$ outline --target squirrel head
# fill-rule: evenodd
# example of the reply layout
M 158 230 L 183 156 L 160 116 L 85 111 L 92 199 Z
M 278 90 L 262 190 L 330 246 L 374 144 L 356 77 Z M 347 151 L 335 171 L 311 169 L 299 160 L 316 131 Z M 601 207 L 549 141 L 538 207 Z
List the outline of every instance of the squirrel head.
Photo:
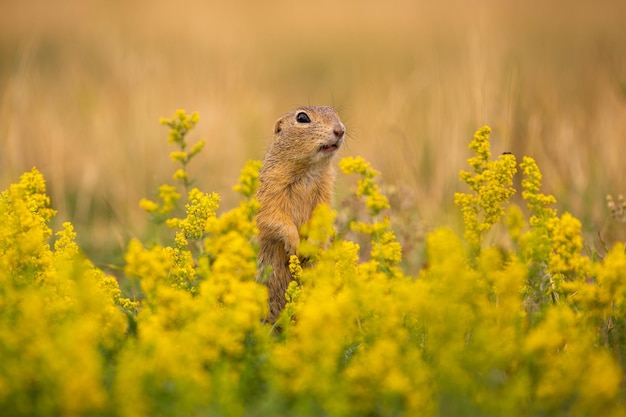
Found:
M 275 156 L 287 158 L 296 161 L 307 162 L 311 165 L 329 160 L 335 155 L 342 145 L 345 137 L 346 129 L 334 108 L 327 106 L 307 106 L 298 108 L 277 119 L 274 130 L 274 139 L 269 152 L 280 154 Z

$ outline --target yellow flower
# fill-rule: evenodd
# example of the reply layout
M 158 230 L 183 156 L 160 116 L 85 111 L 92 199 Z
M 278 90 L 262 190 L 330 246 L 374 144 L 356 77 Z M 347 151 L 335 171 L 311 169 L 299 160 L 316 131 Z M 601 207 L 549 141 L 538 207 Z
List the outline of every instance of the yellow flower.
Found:
M 237 184 L 233 186 L 233 190 L 240 193 L 247 198 L 251 198 L 255 193 L 258 186 L 259 171 L 262 165 L 262 161 L 248 160 L 242 170 Z
M 189 156 L 187 152 L 181 151 L 175 151 L 170 153 L 170 158 L 171 158 L 173 162 L 185 162 L 185 164 L 188 160 Z
M 523 347 L 533 371 L 530 388 L 534 403 L 531 409 L 544 410 L 553 414 L 560 410 L 569 409 L 586 410 L 594 414 L 603 415 L 623 413 L 623 408 L 614 401 L 620 389 L 622 372 L 616 367 L 609 351 L 598 349 L 595 339 L 593 329 L 589 329 L 577 319 L 575 314 L 569 307 L 558 305 L 548 310 L 544 321 L 529 333 Z
M 126 276 L 131 277 L 141 278 L 141 285 L 146 295 L 150 295 L 156 289 L 160 282 L 167 282 L 171 270 L 173 266 L 173 260 L 163 247 L 156 246 L 149 250 L 144 249 L 143 244 L 139 241 L 135 239 L 131 239 L 126 250 L 124 272 Z
M 78 245 L 75 243 L 76 233 L 73 226 L 70 222 L 64 222 L 62 226 L 63 226 L 63 230 L 56 233 L 58 237 L 54 244 L 54 248 L 56 256 L 62 256 L 63 258 L 70 259 L 77 255 L 79 250 Z
M 491 131 L 490 126 L 484 126 L 474 133 L 474 139 L 469 143 L 469 148 L 475 151 L 475 156 L 468 159 L 468 164 L 473 168 L 476 173 L 481 173 L 488 168 L 487 166 L 491 157 L 489 138 Z
M 336 213 L 328 205 L 322 204 L 315 208 L 309 222 L 302 226 L 300 233 L 302 241 L 298 249 L 298 251 L 301 256 L 309 258 L 314 261 L 318 256 L 320 251 L 324 250 L 330 240 L 334 237 L 335 233 L 333 223 L 336 217 Z
M 523 230 L 525 227 L 525 221 L 524 216 L 520 208 L 516 204 L 511 204 L 507 210 L 506 219 L 505 219 L 509 234 L 514 243 L 518 243 L 522 235 Z
M 183 181 L 184 184 L 189 179 L 188 174 L 184 169 L 177 169 L 172 176 L 172 179 L 177 180 Z
M 56 212 L 49 207 L 50 201 L 45 192 L 45 180 L 38 170 L 34 169 L 22 175 L 19 182 L 0 194 L 0 212 L 3 220 L 0 229 L 0 260 L 2 267 L 12 278 L 15 285 L 25 285 L 44 278 L 47 270 L 53 262 L 53 257 L 47 242 L 53 231 L 46 224 Z
M 162 200 L 162 204 L 159 210 L 159 213 L 164 215 L 169 213 L 175 208 L 177 203 L 181 196 L 175 189 L 173 186 L 163 184 L 158 189 L 158 197 Z
M 549 261 L 549 271 L 557 276 L 565 276 L 570 278 L 587 276 L 589 270 L 589 259 L 581 255 L 583 248 L 583 239 L 580 231 L 581 227 L 580 221 L 568 213 L 564 213 L 554 226 L 552 237 L 553 246 Z
M 358 174 L 362 177 L 358 180 L 356 196 L 361 197 L 365 196 L 366 206 L 368 207 L 370 214 L 374 216 L 378 214 L 383 210 L 389 208 L 389 203 L 387 197 L 381 194 L 378 185 L 373 179 L 381 173 L 371 167 L 370 163 L 361 157 L 351 158 L 353 157 L 342 158 L 339 164 L 342 171 L 346 174 Z
M 158 203 L 146 200 L 140 205 L 176 229 L 168 245 L 150 245 L 133 238 L 127 245 L 121 289 L 115 277 L 107 275 L 81 255 L 73 226 L 67 222 L 55 234 L 47 224 L 53 214 L 42 177 L 34 170 L 0 195 L 0 362 L 0 408 L 30 415 L 115 415 L 203 414 L 246 415 L 252 413 L 283 415 L 437 415 L 442 414 L 511 415 L 624 415 L 623 365 L 624 325 L 626 318 L 626 251 L 620 242 L 603 258 L 582 256 L 581 222 L 568 212 L 559 217 L 548 206 L 554 198 L 540 194 L 541 175 L 533 160 L 524 159 L 524 192 L 532 222 L 514 205 L 507 210 L 506 223 L 514 246 L 510 251 L 480 238 L 504 212 L 515 159 L 505 156 L 490 162 L 487 127 L 476 133 L 471 173 L 461 175 L 472 191 L 457 196 L 468 228 L 474 228 L 480 250 L 468 253 L 465 241 L 450 229 L 438 228 L 427 235 L 422 268 L 417 277 L 406 277 L 401 264 L 402 250 L 387 216 L 379 216 L 384 204 L 368 203 L 367 197 L 384 201 L 374 180 L 377 174 L 363 158 L 345 159 L 344 169 L 361 175 L 355 193 L 365 202 L 369 218 L 355 218 L 350 229 L 365 236 L 369 254 L 361 254 L 359 245 L 337 236 L 332 225 L 335 214 L 328 206 L 317 207 L 309 224 L 302 228 L 304 254 L 316 261 L 302 264 L 297 256 L 290 257 L 290 270 L 295 278 L 287 287 L 285 309 L 275 326 L 263 322 L 268 312 L 266 287 L 256 282 L 257 266 L 254 216 L 259 204 L 254 197 L 259 163 L 247 163 L 237 187 L 244 197 L 239 204 L 217 217 L 218 195 L 188 189 L 184 219 L 169 216 L 180 197 L 173 186 L 160 187 Z M 181 111 L 168 121 L 180 131 L 191 127 L 197 119 Z
M 206 143 L 206 139 L 205 141 L 204 139 L 197 142 L 190 148 L 189 155 L 189 159 L 201 152 L 201 151 Z
M 626 248 L 624 243 L 620 243 L 615 245 L 605 258 L 601 266 L 598 264 L 596 269 L 598 298 L 601 302 L 600 306 L 602 314 L 606 318 L 611 315 L 619 316 L 623 319 L 626 315 Z
M 116 283 L 82 257 L 75 242 L 76 234 L 71 223 L 65 222 L 52 247 L 46 242 L 52 233 L 47 223 L 55 213 L 48 206 L 50 201 L 45 192 L 45 182 L 39 171 L 33 170 L 0 195 L 0 212 L 4 221 L 0 225 L 0 344 L 0 403 L 3 409 L 30 415 L 45 414 L 81 415 L 102 413 L 109 398 L 102 381 L 106 374 L 104 357 L 115 351 L 126 337 L 128 324 L 126 317 L 118 307 L 123 301 Z
M 184 136 L 196 125 L 199 120 L 199 116 L 197 112 L 192 113 L 191 115 L 187 115 L 186 110 L 178 109 L 172 118 L 160 118 L 159 122 L 164 125 L 170 127 L 170 132 L 168 140 L 171 143 L 184 143 Z
M 542 175 L 534 159 L 525 156 L 520 166 L 524 173 L 524 177 L 522 181 L 522 197 L 527 201 L 528 207 L 532 214 L 530 221 L 530 226 L 541 226 L 545 220 L 556 216 L 556 209 L 546 207 L 557 202 L 553 196 L 540 193 Z
M 139 205 L 142 208 L 147 212 L 149 213 L 153 213 L 159 210 L 159 205 L 153 201 L 148 199 L 144 198 L 140 200 Z
M 164 184 L 159 187 L 158 192 L 158 197 L 160 201 L 160 204 L 151 200 L 144 198 L 140 200 L 139 205 L 142 208 L 148 213 L 153 221 L 158 224 L 163 222 L 167 217 L 176 207 L 176 205 L 181 196 L 176 190 L 175 187 Z
M 167 223 L 169 227 L 181 229 L 186 239 L 198 240 L 203 238 L 208 220 L 215 217 L 215 213 L 219 204 L 219 195 L 215 193 L 205 194 L 200 191 L 196 188 L 194 188 L 188 192 L 188 203 L 185 205 L 187 217 L 184 219 L 168 219 Z
M 476 155 L 466 160 L 473 169 L 473 173 L 465 171 L 460 171 L 460 179 L 470 186 L 471 193 L 454 193 L 454 203 L 461 208 L 465 229 L 465 237 L 470 247 L 470 251 L 475 254 L 480 250 L 483 235 L 505 215 L 503 206 L 516 191 L 512 187 L 512 179 L 517 170 L 515 156 L 508 154 L 502 155 L 495 161 L 489 161 L 491 154 L 488 140 L 491 128 L 485 126 L 475 133 L 474 138 L 470 143 L 469 147 L 475 151 Z
M 302 274 L 302 269 L 298 256 L 294 255 L 291 255 L 289 262 L 289 270 L 293 277 L 295 281 L 300 281 Z

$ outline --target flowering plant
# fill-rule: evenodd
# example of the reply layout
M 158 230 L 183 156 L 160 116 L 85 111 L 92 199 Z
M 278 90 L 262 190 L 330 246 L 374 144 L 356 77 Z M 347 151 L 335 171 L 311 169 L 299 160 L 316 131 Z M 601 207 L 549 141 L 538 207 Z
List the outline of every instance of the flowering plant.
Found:
M 157 244 L 134 239 L 127 244 L 122 280 L 136 279 L 142 291 L 133 299 L 121 291 L 117 279 L 97 268 L 81 254 L 70 222 L 54 233 L 48 225 L 55 214 L 46 193 L 44 177 L 34 169 L 0 195 L 0 400 L 3 415 L 133 416 L 244 415 L 511 415 L 622 415 L 626 412 L 624 386 L 626 355 L 626 253 L 624 243 L 617 243 L 604 258 L 585 256 L 580 222 L 570 213 L 557 214 L 554 197 L 541 193 L 541 174 L 534 160 L 525 157 L 519 166 L 525 210 L 510 203 L 517 164 L 512 154 L 491 161 L 488 128 L 478 130 L 470 147 L 477 153 L 467 161 L 473 171 L 460 173 L 470 192 L 454 195 L 463 216 L 465 231 L 462 235 L 447 227 L 435 228 L 426 237 L 425 264 L 417 276 L 408 276 L 402 265 L 402 249 L 388 219 L 389 202 L 376 183 L 378 173 L 362 158 L 346 158 L 339 163 L 343 173 L 359 175 L 354 194 L 363 201 L 370 218 L 352 222 L 351 229 L 368 239 L 368 254 L 357 243 L 337 237 L 333 225 L 337 212 L 321 205 L 301 232 L 301 251 L 313 264 L 304 269 L 295 255 L 289 265 L 294 278 L 285 295 L 288 302 L 279 320 L 280 331 L 263 321 L 268 312 L 266 287 L 256 281 L 255 214 L 259 206 L 254 196 L 261 162 L 247 162 L 235 190 L 243 196 L 239 205 L 218 215 L 219 195 L 194 189 L 186 167 L 203 145 L 188 146 L 186 136 L 199 119 L 182 111 L 163 121 L 170 129 L 169 140 L 180 148 L 171 158 L 181 165 L 174 176 L 177 185 L 161 185 L 157 202 L 142 199 L 141 205 L 156 224 L 174 230 L 171 240 Z M 491 228 L 502 221 L 508 233 L 501 246 L 484 238 Z M 177 218 L 173 213 L 177 207 L 185 213 Z

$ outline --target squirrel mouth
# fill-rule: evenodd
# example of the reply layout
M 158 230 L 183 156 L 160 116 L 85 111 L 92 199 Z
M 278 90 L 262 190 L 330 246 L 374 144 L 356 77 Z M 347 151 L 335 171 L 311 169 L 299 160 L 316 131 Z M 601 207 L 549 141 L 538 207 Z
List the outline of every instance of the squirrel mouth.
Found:
M 339 149 L 338 145 L 336 144 L 331 144 L 327 145 L 324 145 L 320 146 L 319 151 L 326 154 L 330 154 L 333 153 Z
M 324 154 L 332 154 L 336 152 L 339 148 L 340 147 L 342 142 L 341 140 L 338 140 L 333 143 L 328 143 L 320 146 L 318 151 Z

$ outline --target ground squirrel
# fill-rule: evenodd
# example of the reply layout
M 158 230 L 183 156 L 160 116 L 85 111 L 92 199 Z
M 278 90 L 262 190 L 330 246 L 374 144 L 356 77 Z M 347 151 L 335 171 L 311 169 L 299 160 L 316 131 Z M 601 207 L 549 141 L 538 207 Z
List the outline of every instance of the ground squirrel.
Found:
M 273 271 L 267 278 L 266 284 L 268 288 L 270 313 L 268 318 L 271 322 L 275 321 L 285 304 L 285 292 L 292 277 L 289 271 L 289 258 L 296 253 L 300 241 L 299 230 L 310 218 L 315 207 L 320 203 L 330 204 L 334 178 L 334 170 L 331 161 L 343 143 L 346 130 L 335 109 L 327 106 L 298 108 L 280 118 L 275 124 L 273 140 L 266 153 L 260 173 L 257 197 L 261 205 L 257 215 L 259 251 L 258 259 L 259 271 L 256 280 L 260 280 L 266 267 L 271 266 Z

